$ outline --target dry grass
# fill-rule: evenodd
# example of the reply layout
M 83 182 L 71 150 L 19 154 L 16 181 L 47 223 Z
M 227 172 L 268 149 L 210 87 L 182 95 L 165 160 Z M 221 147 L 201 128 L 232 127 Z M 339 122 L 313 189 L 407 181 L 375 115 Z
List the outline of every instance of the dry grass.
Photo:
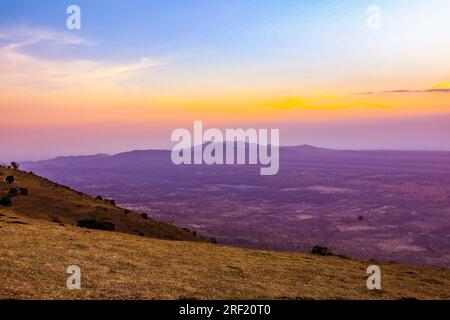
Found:
M 173 241 L 145 238 L 126 234 L 82 229 L 71 226 L 58 226 L 44 220 L 36 220 L 16 215 L 12 212 L 3 211 L 0 224 L 0 299 L 225 299 L 395 299 L 406 298 L 429 299 L 450 299 L 450 270 L 446 270 L 389 264 L 381 265 L 383 291 L 370 291 L 366 289 L 366 267 L 372 263 L 332 257 L 321 257 L 297 253 L 280 253 L 240 249 L 204 243 Z M 65 285 L 67 277 L 66 268 L 73 264 L 80 266 L 82 273 L 82 289 L 73 291 L 67 289 Z

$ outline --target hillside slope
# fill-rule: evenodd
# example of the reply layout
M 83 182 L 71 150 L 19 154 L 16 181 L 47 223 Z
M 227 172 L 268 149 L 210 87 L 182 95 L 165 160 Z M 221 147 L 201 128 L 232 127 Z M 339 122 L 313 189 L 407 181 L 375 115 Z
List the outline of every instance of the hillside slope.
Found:
M 450 270 L 353 260 L 332 256 L 325 257 L 300 253 L 282 253 L 234 248 L 208 243 L 186 231 L 129 213 L 104 201 L 97 200 L 29 174 L 1 168 L 0 187 L 3 194 L 12 187 L 26 187 L 29 195 L 19 195 L 12 198 L 13 206 L 0 206 L 0 299 L 395 299 L 406 298 L 429 299 L 450 299 Z M 78 219 L 87 217 L 106 220 L 117 225 L 118 232 L 103 231 L 81 228 L 74 225 Z M 382 291 L 371 291 L 366 288 L 366 267 L 373 264 L 380 265 L 382 272 Z M 66 270 L 71 264 L 81 267 L 81 290 L 67 290 L 66 285 L 67 276 Z M 3 182 L 8 174 L 13 174 L 17 180 L 12 184 Z M 134 235 L 133 228 L 139 228 L 147 237 Z M 187 241 L 169 241 L 163 239 L 191 240 Z
M 382 272 L 382 291 L 369 291 L 366 287 L 366 267 L 375 262 L 368 262 L 298 253 L 280 253 L 233 248 L 214 244 L 164 240 L 141 237 L 120 233 L 83 229 L 71 226 L 59 226 L 45 220 L 36 220 L 21 216 L 8 209 L 0 217 L 0 299 L 397 299 L 406 298 L 429 299 L 450 299 L 450 270 L 416 267 L 393 264 L 380 264 Z M 81 290 L 67 290 L 66 285 L 67 275 L 66 270 L 69 265 L 78 265 L 81 269 Z
M 10 189 L 26 188 L 29 194 L 11 196 L 12 204 L 11 208 L 15 214 L 19 214 L 33 218 L 50 220 L 58 224 L 65 224 L 76 225 L 82 220 L 95 221 L 102 225 L 111 226 L 113 223 L 115 231 L 150 237 L 172 240 L 207 241 L 186 231 L 171 225 L 156 221 L 150 218 L 145 219 L 138 213 L 121 208 L 106 200 L 100 200 L 37 176 L 33 174 L 0 166 L 0 198 L 8 195 Z M 14 183 L 5 182 L 8 176 L 14 176 Z

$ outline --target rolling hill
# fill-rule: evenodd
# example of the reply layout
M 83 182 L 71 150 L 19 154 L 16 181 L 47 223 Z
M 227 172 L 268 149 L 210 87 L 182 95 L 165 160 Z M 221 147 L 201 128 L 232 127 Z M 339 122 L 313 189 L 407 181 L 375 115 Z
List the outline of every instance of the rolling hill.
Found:
M 335 256 L 321 256 L 303 253 L 285 253 L 235 248 L 210 243 L 184 230 L 149 219 L 145 219 L 132 212 L 127 212 L 103 200 L 98 200 L 34 175 L 1 167 L 0 172 L 0 190 L 3 197 L 12 188 L 26 188 L 29 193 L 12 196 L 12 206 L 0 206 L 0 299 L 397 299 L 406 298 L 429 299 L 450 299 L 450 270 L 394 264 L 379 264 L 382 271 L 382 290 L 372 292 L 366 288 L 366 267 L 378 263 L 374 261 L 361 261 Z M 81 290 L 67 290 L 66 285 L 67 275 L 66 270 L 69 265 L 80 265 L 82 277 Z M 115 224 L 115 232 L 82 228 L 75 226 L 80 219 L 92 219 Z M 4 182 L 10 174 L 16 179 L 13 183 Z M 136 230 L 143 233 L 145 237 L 136 235 Z
M 54 223 L 64 225 L 77 225 L 84 222 L 87 227 L 106 229 L 126 233 L 149 237 L 172 240 L 203 241 L 208 241 L 190 232 L 165 223 L 160 222 L 140 213 L 118 207 L 113 200 L 100 198 L 98 199 L 33 174 L 0 166 L 0 198 L 9 194 L 11 189 L 16 190 L 17 194 L 11 198 L 13 204 L 11 207 L 16 214 L 36 219 L 50 220 Z M 10 184 L 5 179 L 9 176 L 14 176 L 14 182 Z M 28 195 L 20 195 L 20 188 L 26 188 Z

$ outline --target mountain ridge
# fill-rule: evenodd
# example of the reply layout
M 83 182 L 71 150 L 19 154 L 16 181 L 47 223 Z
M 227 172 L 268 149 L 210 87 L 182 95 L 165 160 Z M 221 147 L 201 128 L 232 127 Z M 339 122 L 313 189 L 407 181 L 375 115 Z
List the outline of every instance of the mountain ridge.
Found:
M 358 154 L 370 153 L 374 154 L 378 153 L 383 154 L 435 154 L 450 155 L 450 151 L 446 150 L 407 150 L 385 149 L 339 149 L 322 147 L 306 144 L 301 144 L 303 145 L 280 146 L 280 151 L 290 151 L 313 152 L 350 153 Z M 43 164 L 51 162 L 56 163 L 62 161 L 90 161 L 114 157 L 118 158 L 136 155 L 156 155 L 167 154 L 172 151 L 169 149 L 137 149 L 133 150 L 125 151 L 109 154 L 103 153 L 88 155 L 77 155 L 59 156 L 42 160 L 22 161 L 23 166 L 32 166 L 38 164 Z M 189 149 L 193 150 L 199 146 L 195 146 Z M 203 148 L 209 144 L 202 144 Z M 249 144 L 246 141 L 246 148 Z

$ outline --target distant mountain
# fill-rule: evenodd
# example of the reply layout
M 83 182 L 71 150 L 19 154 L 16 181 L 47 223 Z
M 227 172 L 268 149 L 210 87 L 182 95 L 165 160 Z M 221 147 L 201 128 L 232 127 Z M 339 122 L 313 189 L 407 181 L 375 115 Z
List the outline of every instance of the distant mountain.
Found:
M 328 170 L 362 169 L 367 170 L 391 170 L 395 172 L 401 171 L 424 172 L 448 172 L 450 168 L 450 151 L 406 151 L 384 150 L 338 150 L 316 147 L 309 145 L 280 147 L 280 170 L 293 168 L 307 170 L 323 169 Z M 25 162 L 21 165 L 28 170 L 38 170 L 42 172 L 57 167 L 66 167 L 66 170 L 74 170 L 85 167 L 92 169 L 96 167 L 118 167 L 132 169 L 129 167 L 143 166 L 139 169 L 149 169 L 157 167 L 173 167 L 169 150 L 136 150 L 112 155 L 101 154 L 89 156 L 80 156 L 60 157 L 43 161 Z M 248 152 L 248 143 L 245 148 Z

